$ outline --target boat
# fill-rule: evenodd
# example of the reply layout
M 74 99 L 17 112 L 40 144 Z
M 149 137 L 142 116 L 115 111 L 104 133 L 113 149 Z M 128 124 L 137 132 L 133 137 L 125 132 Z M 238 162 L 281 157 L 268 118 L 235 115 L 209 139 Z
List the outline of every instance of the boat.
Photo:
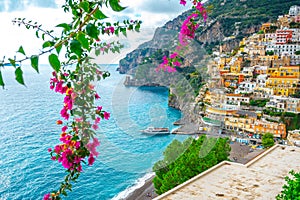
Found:
M 141 130 L 142 133 L 150 135 L 163 135 L 170 134 L 170 130 L 167 128 L 162 128 L 148 127 L 147 129 L 143 130 Z

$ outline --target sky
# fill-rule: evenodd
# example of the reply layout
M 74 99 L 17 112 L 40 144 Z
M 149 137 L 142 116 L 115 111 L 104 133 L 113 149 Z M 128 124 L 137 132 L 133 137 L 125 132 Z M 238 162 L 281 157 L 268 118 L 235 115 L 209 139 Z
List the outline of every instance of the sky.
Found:
M 35 37 L 35 32 L 12 24 L 12 20 L 17 17 L 29 19 L 43 25 L 44 28 L 49 29 L 60 23 L 70 21 L 71 17 L 62 11 L 61 6 L 64 2 L 64 0 L 0 0 L 0 20 L 1 28 L 0 37 L 0 60 L 4 55 L 7 57 L 12 57 L 18 49 L 21 44 L 24 48 L 26 53 L 31 54 L 35 54 L 39 53 L 42 42 Z M 108 63 L 107 59 L 115 58 L 110 63 L 117 63 L 117 61 L 127 53 L 135 48 L 140 44 L 151 39 L 154 32 L 155 28 L 163 25 L 168 21 L 174 18 L 184 11 L 190 8 L 190 4 L 186 5 L 185 7 L 179 4 L 179 0 L 121 0 L 121 5 L 127 7 L 124 11 L 116 14 L 104 8 L 104 13 L 109 16 L 111 20 L 137 19 L 143 21 L 141 31 L 141 33 L 129 34 L 127 39 L 121 38 L 122 41 L 126 41 L 127 47 L 120 55 L 114 57 L 104 58 L 104 63 Z M 40 63 L 46 63 L 47 58 L 42 58 Z

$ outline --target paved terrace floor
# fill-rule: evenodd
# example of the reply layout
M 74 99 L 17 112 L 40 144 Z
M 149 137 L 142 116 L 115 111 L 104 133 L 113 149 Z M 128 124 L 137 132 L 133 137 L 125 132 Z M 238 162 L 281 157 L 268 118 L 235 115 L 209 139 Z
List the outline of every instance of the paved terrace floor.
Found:
M 300 148 L 288 146 L 281 146 L 277 145 L 252 160 L 245 165 L 225 161 L 200 174 L 166 193 L 154 199 L 157 200 L 214 200 L 218 199 L 227 200 L 274 200 L 276 196 L 282 189 L 282 185 L 285 183 L 284 178 L 292 168 L 296 171 L 300 171 Z

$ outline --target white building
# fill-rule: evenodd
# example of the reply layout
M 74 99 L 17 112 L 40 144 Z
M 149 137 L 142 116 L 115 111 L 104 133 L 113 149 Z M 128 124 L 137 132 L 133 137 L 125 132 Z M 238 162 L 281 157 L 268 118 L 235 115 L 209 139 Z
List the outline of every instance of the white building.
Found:
M 292 37 L 292 42 L 300 42 L 300 29 L 290 29 L 293 30 Z
M 288 97 L 280 96 L 276 96 L 274 95 L 270 97 L 270 100 L 266 105 L 267 108 L 272 108 L 278 111 L 284 111 L 286 107 L 286 102 L 288 99 Z
M 255 82 L 243 81 L 245 82 L 241 82 L 236 90 L 235 89 L 235 94 L 247 93 L 251 93 L 253 92 L 255 87 L 256 87 L 256 83 Z
M 300 6 L 294 5 L 295 6 L 291 6 L 289 11 L 289 15 L 292 16 L 298 16 L 296 15 L 300 14 Z
M 238 105 L 239 107 L 242 102 L 244 103 L 248 103 L 249 105 L 250 101 L 250 97 L 243 97 L 242 95 L 236 94 L 228 94 L 226 95 L 225 104 L 234 105 Z
M 300 45 L 298 44 L 274 44 L 270 45 L 267 45 L 266 51 L 274 51 L 274 54 L 277 55 L 281 56 L 283 54 L 287 54 L 291 56 L 296 54 L 295 53 L 295 52 L 300 50 Z
M 300 113 L 300 99 L 298 98 L 288 98 L 288 100 L 286 102 L 286 112 L 299 113 Z
M 260 74 L 262 75 L 258 75 L 256 79 L 256 83 L 258 87 L 265 87 L 266 85 L 268 75 L 266 74 Z
M 258 87 L 257 86 L 254 90 L 253 95 L 256 98 L 263 99 L 267 99 L 274 94 L 274 92 L 272 88 Z

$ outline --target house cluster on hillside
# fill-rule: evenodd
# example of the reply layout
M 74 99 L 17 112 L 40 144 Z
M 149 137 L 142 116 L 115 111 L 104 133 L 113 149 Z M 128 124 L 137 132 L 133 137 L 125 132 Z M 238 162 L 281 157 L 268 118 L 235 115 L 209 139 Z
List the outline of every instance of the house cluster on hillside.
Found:
M 242 138 L 246 139 L 246 143 L 257 143 L 263 133 L 271 133 L 277 138 L 287 138 L 287 130 L 293 129 L 293 126 L 297 127 L 297 121 L 300 114 L 300 6 L 292 6 L 287 15 L 279 16 L 276 23 L 268 23 L 262 24 L 260 31 L 242 40 L 238 48 L 229 53 L 224 53 L 220 47 L 220 52 L 215 52 L 214 62 L 209 69 L 211 80 L 208 84 L 208 88 L 205 92 L 203 100 L 205 107 L 203 122 L 205 123 L 218 122 L 215 126 L 221 126 L 224 131 L 228 131 L 233 133 L 237 133 L 237 139 Z

